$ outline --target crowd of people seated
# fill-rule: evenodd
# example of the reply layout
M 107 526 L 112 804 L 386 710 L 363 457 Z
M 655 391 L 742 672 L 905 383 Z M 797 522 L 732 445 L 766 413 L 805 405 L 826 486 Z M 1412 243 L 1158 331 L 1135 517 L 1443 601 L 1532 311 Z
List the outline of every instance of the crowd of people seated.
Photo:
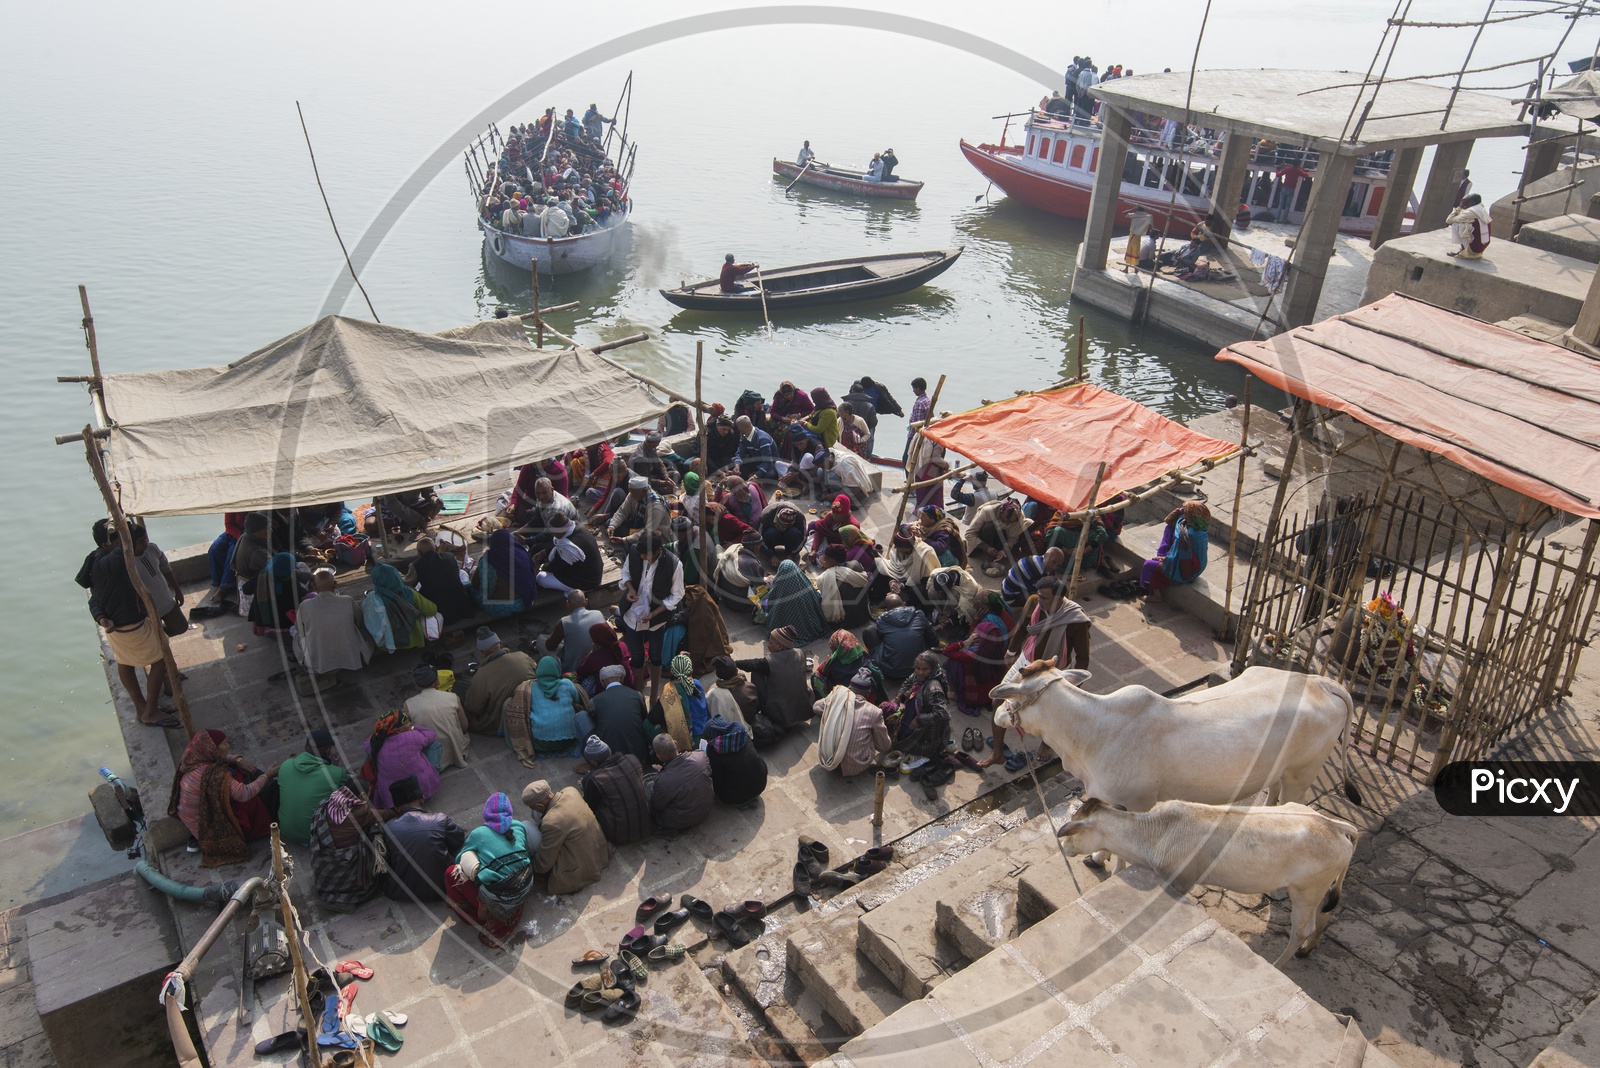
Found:
M 578 235 L 595 226 L 606 226 L 629 209 L 626 181 L 603 147 L 604 127 L 611 123 L 592 103 L 581 121 L 568 109 L 563 119 L 556 116 L 556 108 L 549 108 L 537 123 L 511 126 L 498 162 L 484 178 L 479 198 L 479 214 L 486 223 L 503 231 L 538 238 L 559 238 Z
M 1069 569 L 1105 574 L 1112 595 L 1143 592 L 1153 599 L 1205 568 L 1207 513 L 1196 503 L 1170 515 L 1159 557 L 1118 576 L 1105 553 L 1121 529 L 1121 510 L 1084 520 L 965 471 L 944 479 L 950 466 L 931 442 L 919 441 L 909 464 L 926 480 L 906 521 L 885 532 L 863 520 L 873 483 L 863 474 L 882 415 L 903 413 L 886 386 L 863 375 L 837 404 L 827 390 L 780 382 L 770 398 L 746 389 L 732 411 L 710 406 L 704 457 L 694 434 L 671 441 L 654 431 L 628 451 L 604 442 L 525 465 L 499 504 L 479 554 L 431 526 L 440 498 L 431 488 L 381 496 L 358 516 L 340 504 L 229 516 L 212 550 L 211 604 L 233 602 L 261 633 L 278 635 L 312 674 L 358 669 L 381 651 L 419 650 L 410 694 L 374 722 L 352 769 L 340 768 L 332 738 L 316 731 L 301 754 L 266 770 L 231 752 L 223 731 L 200 731 L 182 753 L 169 804 L 208 866 L 242 861 L 275 819 L 287 840 L 310 844 L 316 892 L 331 909 L 351 909 L 380 892 L 402 900 L 440 900 L 494 946 L 514 932 L 532 888 L 569 894 L 597 881 L 617 847 L 692 831 L 718 807 L 758 805 L 769 773 L 760 751 L 815 717 L 820 765 L 848 776 L 883 767 L 904 771 L 931 793 L 960 767 L 1022 766 L 1024 755 L 968 726 L 956 750 L 952 725 L 987 710 L 990 691 L 1017 657 L 1088 667 L 1092 621 L 1066 593 Z M 520 790 L 521 814 L 506 792 L 487 797 L 481 826 L 468 830 L 425 808 L 447 769 L 472 763 L 474 735 L 496 739 L 530 769 L 551 758 L 577 761 L 578 785 L 559 790 L 538 778 Z M 115 534 L 102 522 L 81 576 L 101 625 L 141 643 L 145 609 L 129 591 Z M 541 642 L 509 649 L 492 625 L 557 596 L 564 602 Z M 767 637 L 760 656 L 734 658 L 721 613 L 748 609 Z M 415 538 L 416 557 L 404 571 L 359 554 L 367 526 L 394 546 Z M 474 665 L 461 675 L 439 639 L 442 626 L 477 622 Z M 157 657 L 112 646 L 144 711 L 160 694 L 138 688 L 136 667 L 158 688 Z M 372 589 L 359 600 L 341 588 L 339 568 L 364 568 Z M 594 607 L 612 556 L 619 566 L 615 609 Z M 911 419 L 929 416 L 926 382 L 914 380 Z M 386 872 L 374 864 L 371 842 L 385 841 Z M 164 558 L 150 558 L 146 578 L 159 582 Z M 663 425 L 686 430 L 689 422 L 670 412 Z

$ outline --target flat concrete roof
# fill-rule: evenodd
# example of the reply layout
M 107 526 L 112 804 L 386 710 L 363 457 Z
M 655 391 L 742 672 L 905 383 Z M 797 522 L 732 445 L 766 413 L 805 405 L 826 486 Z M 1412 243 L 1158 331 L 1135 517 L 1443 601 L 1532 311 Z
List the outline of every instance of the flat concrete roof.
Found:
M 1320 150 L 1336 150 L 1349 120 L 1352 131 L 1374 90 L 1360 88 L 1360 73 L 1274 69 L 1248 70 L 1204 70 L 1195 74 L 1192 98 L 1186 115 L 1189 72 L 1136 75 L 1095 86 L 1090 93 L 1121 110 L 1156 114 L 1206 126 L 1299 144 L 1308 141 Z M 1463 91 L 1456 98 L 1445 130 L 1439 127 L 1450 93 L 1448 88 L 1426 83 L 1390 81 L 1383 85 L 1354 145 L 1357 152 L 1465 141 L 1480 138 L 1526 136 L 1527 123 L 1519 119 L 1519 105 L 1510 99 Z M 1359 91 L 1362 99 L 1354 120 L 1349 119 Z

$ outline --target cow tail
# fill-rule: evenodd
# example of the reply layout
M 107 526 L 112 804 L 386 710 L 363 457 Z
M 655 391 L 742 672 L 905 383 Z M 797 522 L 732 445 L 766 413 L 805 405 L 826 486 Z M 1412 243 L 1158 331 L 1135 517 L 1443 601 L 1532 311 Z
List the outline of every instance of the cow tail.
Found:
M 1320 907 L 1320 912 L 1325 914 L 1333 911 L 1340 904 L 1342 891 L 1342 884 L 1348 872 L 1348 861 L 1337 878 L 1329 889 Z M 1347 834 L 1346 837 L 1355 845 L 1355 834 Z
M 1348 710 L 1341 731 L 1340 737 L 1342 756 L 1343 792 L 1348 800 L 1357 805 L 1364 807 L 1361 793 L 1351 778 L 1350 761 L 1351 748 L 1349 735 L 1355 712 L 1353 699 L 1346 688 L 1339 687 Z M 1333 904 L 1337 903 L 1337 886 L 1333 892 Z M 1323 911 L 1331 909 L 1332 905 L 1328 905 Z

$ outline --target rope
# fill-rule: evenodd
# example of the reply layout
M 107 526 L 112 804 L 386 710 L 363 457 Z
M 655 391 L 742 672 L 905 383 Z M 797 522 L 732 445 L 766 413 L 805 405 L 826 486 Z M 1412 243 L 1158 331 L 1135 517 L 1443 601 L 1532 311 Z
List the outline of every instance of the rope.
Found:
M 1077 880 L 1068 855 L 1063 845 L 1049 805 L 1044 795 L 1038 774 L 1036 754 L 1023 750 L 1027 760 L 1036 795 L 1039 799 L 1044 816 L 1051 830 L 1052 839 L 1057 846 L 1058 851 L 1079 895 L 1083 892 Z M 1013 726 L 1020 738 L 1026 739 L 1026 732 L 1021 726 L 1016 714 L 1020 711 L 1020 707 L 1013 705 Z M 996 753 L 1004 751 L 1004 730 L 996 729 Z

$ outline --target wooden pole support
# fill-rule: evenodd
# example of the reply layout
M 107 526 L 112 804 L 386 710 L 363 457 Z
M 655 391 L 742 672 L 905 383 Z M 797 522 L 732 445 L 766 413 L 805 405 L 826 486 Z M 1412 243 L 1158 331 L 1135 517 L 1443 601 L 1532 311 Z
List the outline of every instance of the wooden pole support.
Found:
M 536 326 L 536 347 L 542 348 L 543 344 L 545 327 L 541 315 L 541 295 L 539 277 L 538 262 L 536 257 L 532 257 L 531 271 L 532 275 L 532 288 L 533 316 Z
M 312 1012 L 308 992 L 308 975 L 300 951 L 300 934 L 288 890 L 283 863 L 283 857 L 279 826 L 275 821 L 271 826 L 271 840 L 274 880 L 290 953 L 297 999 L 308 1037 L 307 1041 L 312 1068 L 322 1068 L 323 1062 L 316 1039 L 319 1029 L 319 1022 Z
M 126 517 L 112 488 L 90 426 L 86 425 L 81 435 L 86 451 L 86 457 L 118 534 L 127 575 L 144 606 L 150 623 L 154 626 L 175 703 L 187 738 L 193 738 L 195 731 L 177 665 L 153 598 L 140 573 L 133 553 L 131 531 Z M 132 667 L 146 668 L 150 665 L 128 665 Z
M 1099 463 L 1095 481 L 1089 499 L 1090 513 L 1081 520 L 1082 526 L 1074 552 L 1070 577 L 1066 594 L 1069 599 L 1075 600 L 1083 556 L 1089 539 L 1090 525 L 1096 517 L 1092 510 L 1097 503 L 1107 464 L 1103 461 Z
M 1085 336 L 1084 332 L 1085 322 L 1085 317 L 1080 314 L 1077 324 L 1077 338 L 1078 342 L 1077 355 L 1076 381 L 1082 381 L 1085 373 Z
M 703 376 L 703 340 L 696 340 L 695 386 L 695 399 L 696 419 L 699 429 L 698 438 L 700 463 L 703 470 L 700 486 L 698 515 L 693 517 L 699 536 L 699 544 L 701 584 L 706 590 L 710 590 L 709 538 L 705 526 L 706 515 L 705 504 L 706 495 L 710 489 L 710 470 L 707 458 L 708 425 L 703 404 L 702 380 Z
M 886 795 L 886 788 L 885 773 L 880 770 L 875 773 L 875 789 L 874 812 L 871 822 L 872 826 L 880 828 L 883 826 L 883 812 Z
M 1248 455 L 1248 441 L 1251 413 L 1251 390 L 1252 376 L 1246 375 L 1243 391 L 1243 412 L 1235 492 L 1229 538 L 1224 613 L 1224 640 L 1229 639 L 1235 633 L 1236 625 L 1232 612 L 1232 605 L 1239 518 L 1245 478 L 1245 468 Z

